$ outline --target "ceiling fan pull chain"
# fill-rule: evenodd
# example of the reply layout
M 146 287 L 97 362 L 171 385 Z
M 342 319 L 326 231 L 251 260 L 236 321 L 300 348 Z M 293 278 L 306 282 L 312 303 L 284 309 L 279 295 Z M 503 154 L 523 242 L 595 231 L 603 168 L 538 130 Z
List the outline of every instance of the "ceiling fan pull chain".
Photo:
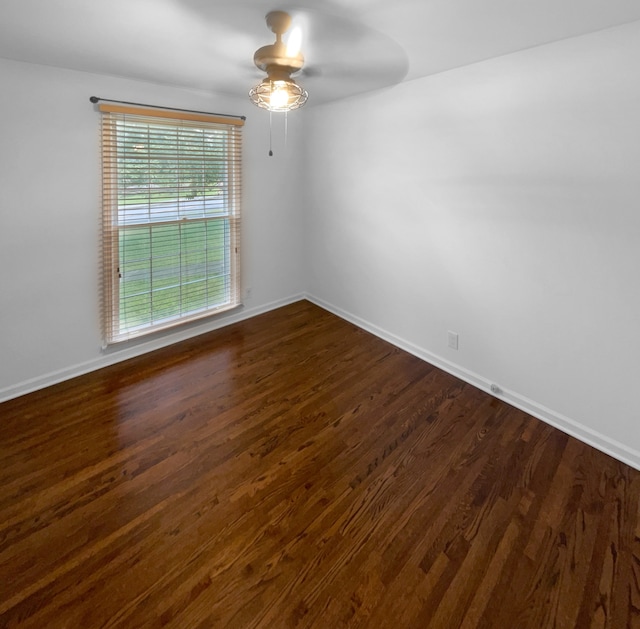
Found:
M 268 155 L 271 157 L 273 156 L 272 145 L 272 113 L 273 112 L 269 111 L 269 151 Z
M 284 137 L 285 143 L 285 149 L 287 148 L 288 130 L 288 112 L 286 111 L 284 112 L 285 124 L 285 139 Z

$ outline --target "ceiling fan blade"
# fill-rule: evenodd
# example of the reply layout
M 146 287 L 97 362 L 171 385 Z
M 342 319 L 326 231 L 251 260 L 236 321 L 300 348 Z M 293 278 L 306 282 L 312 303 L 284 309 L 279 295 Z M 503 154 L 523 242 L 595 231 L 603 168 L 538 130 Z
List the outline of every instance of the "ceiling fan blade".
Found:
M 311 78 L 320 77 L 323 75 L 323 71 L 321 67 L 317 65 L 310 65 L 303 68 L 298 76 Z

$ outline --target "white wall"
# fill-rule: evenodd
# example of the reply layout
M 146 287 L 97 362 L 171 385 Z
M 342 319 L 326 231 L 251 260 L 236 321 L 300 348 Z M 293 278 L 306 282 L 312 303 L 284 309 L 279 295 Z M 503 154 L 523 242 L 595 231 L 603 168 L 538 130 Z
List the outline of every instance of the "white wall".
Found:
M 0 399 L 7 398 L 181 338 L 295 299 L 304 289 L 300 258 L 300 212 L 289 196 L 286 176 L 297 153 L 294 146 L 299 137 L 296 119 L 290 120 L 289 151 L 282 150 L 282 127 L 274 128 L 275 157 L 268 158 L 268 115 L 246 101 L 144 83 L 4 60 L 0 60 L 0 233 Z M 252 289 L 243 310 L 194 326 L 184 332 L 157 336 L 142 344 L 126 345 L 114 351 L 102 353 L 99 319 L 99 240 L 100 188 L 99 115 L 89 101 L 89 95 L 161 105 L 247 115 L 244 134 L 245 184 L 243 223 L 243 273 L 245 286 Z
M 640 361 L 640 86 L 640 23 L 636 23 L 520 52 L 305 112 L 307 214 L 308 292 L 316 301 L 483 388 L 497 382 L 509 401 L 640 468 L 639 408 L 636 395 Z M 447 330 L 459 333 L 459 351 L 447 348 Z

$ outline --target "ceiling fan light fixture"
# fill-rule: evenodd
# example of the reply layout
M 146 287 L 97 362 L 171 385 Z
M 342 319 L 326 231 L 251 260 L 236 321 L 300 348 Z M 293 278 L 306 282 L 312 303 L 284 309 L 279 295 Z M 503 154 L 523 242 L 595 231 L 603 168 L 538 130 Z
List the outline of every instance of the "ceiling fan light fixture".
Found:
M 276 42 L 263 46 L 254 52 L 254 64 L 268 75 L 260 83 L 249 91 L 250 100 L 256 105 L 271 112 L 287 112 L 297 109 L 305 104 L 308 98 L 308 92 L 295 82 L 290 76 L 301 70 L 304 64 L 304 57 L 300 51 L 302 39 L 302 32 L 299 26 L 294 27 L 286 44 L 283 40 L 283 36 L 291 26 L 292 20 L 290 15 L 283 11 L 271 11 L 266 16 L 267 25 L 276 36 Z
M 308 93 L 291 78 L 283 79 L 275 79 L 266 78 L 249 91 L 250 100 L 257 106 L 272 112 L 285 112 L 297 109 L 305 104 L 308 98 Z

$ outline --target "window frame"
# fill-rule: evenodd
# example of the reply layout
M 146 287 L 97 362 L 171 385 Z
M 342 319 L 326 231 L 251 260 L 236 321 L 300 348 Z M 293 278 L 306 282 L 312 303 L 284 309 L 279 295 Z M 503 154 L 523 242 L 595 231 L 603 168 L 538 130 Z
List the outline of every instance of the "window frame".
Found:
M 99 107 L 102 114 L 102 309 L 103 347 L 143 336 L 216 315 L 241 305 L 240 268 L 240 220 L 242 181 L 242 118 L 235 118 L 104 104 Z M 224 157 L 208 160 L 212 165 L 221 166 L 222 212 L 207 213 L 207 197 L 203 186 L 202 215 L 189 217 L 182 214 L 180 189 L 185 180 L 178 174 L 175 185 L 177 195 L 172 220 L 162 221 L 153 218 L 152 202 L 151 167 L 145 172 L 148 185 L 148 220 L 133 221 L 127 215 L 123 194 L 125 189 L 119 174 L 125 150 L 117 131 L 128 122 L 176 129 L 176 148 L 179 143 L 180 129 L 190 128 L 205 134 L 206 130 L 224 134 Z M 223 240 L 223 244 L 213 250 L 217 256 L 222 252 L 224 273 L 217 278 L 223 280 L 225 300 L 219 303 L 208 303 L 203 307 L 183 311 L 183 289 L 190 283 L 183 278 L 183 234 L 194 225 L 202 225 L 206 243 L 210 225 L 222 224 L 223 228 L 216 237 Z M 122 327 L 121 294 L 125 280 L 122 276 L 121 242 L 127 229 L 131 233 L 137 229 L 149 229 L 149 289 L 140 295 L 149 294 L 149 321 L 137 326 Z M 152 254 L 153 230 L 164 226 L 176 226 L 175 245 L 179 252 L 178 268 L 180 280 L 174 288 L 179 287 L 179 313 L 163 318 L 154 318 L 153 296 L 164 289 L 154 287 L 153 263 L 159 259 Z M 205 257 L 204 283 L 216 278 L 209 273 L 209 258 Z M 158 156 L 150 150 L 149 163 Z M 209 249 L 204 248 L 204 255 L 208 256 Z

